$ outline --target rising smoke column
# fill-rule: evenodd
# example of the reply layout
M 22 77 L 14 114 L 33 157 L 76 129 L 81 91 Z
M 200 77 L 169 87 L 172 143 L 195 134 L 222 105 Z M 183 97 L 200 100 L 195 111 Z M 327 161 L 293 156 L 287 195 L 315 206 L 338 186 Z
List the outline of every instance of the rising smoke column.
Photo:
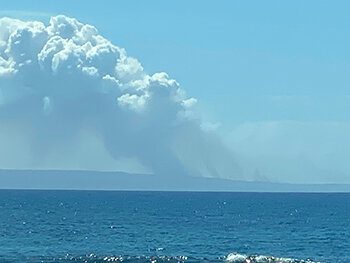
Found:
M 93 162 L 103 159 L 96 154 L 86 153 L 85 145 L 95 141 L 102 145 L 103 151 L 114 160 L 125 158 L 136 158 L 141 164 L 157 174 L 183 175 L 187 174 L 225 177 L 237 175 L 237 168 L 232 159 L 232 155 L 221 143 L 215 134 L 206 132 L 201 129 L 201 122 L 194 110 L 196 99 L 188 97 L 176 81 L 163 72 L 148 75 L 138 60 L 127 55 L 125 50 L 115 45 L 99 34 L 96 28 L 90 25 L 81 23 L 75 19 L 60 15 L 51 18 L 48 25 L 37 21 L 23 21 L 7 18 L 0 18 L 0 167 L 46 168 L 56 162 L 60 163 L 60 168 L 66 169 L 83 155 L 94 156 Z

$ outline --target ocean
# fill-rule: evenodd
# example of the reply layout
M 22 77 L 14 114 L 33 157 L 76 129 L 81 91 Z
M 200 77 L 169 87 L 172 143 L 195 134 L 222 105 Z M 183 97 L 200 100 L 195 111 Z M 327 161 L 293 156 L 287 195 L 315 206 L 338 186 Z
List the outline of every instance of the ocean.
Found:
M 284 193 L 237 193 L 215 192 L 148 192 L 106 191 L 56 191 L 0 190 L 0 262 L 168 262 L 301 262 L 350 263 L 350 194 Z

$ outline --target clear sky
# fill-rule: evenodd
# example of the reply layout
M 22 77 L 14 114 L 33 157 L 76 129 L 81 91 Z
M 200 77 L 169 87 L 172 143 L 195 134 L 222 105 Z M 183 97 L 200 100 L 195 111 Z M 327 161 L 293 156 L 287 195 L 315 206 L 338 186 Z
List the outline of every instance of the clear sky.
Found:
M 148 73 L 164 71 L 179 82 L 189 96 L 196 97 L 203 116 L 208 122 L 217 123 L 224 140 L 247 168 L 245 173 L 255 173 L 258 178 L 294 182 L 350 182 L 350 166 L 348 161 L 350 141 L 350 34 L 349 1 L 160 1 L 69 1 L 14 1 L 2 1 L 0 15 L 21 18 L 48 21 L 51 15 L 63 14 L 95 26 L 103 36 L 127 50 L 128 54 L 138 59 Z

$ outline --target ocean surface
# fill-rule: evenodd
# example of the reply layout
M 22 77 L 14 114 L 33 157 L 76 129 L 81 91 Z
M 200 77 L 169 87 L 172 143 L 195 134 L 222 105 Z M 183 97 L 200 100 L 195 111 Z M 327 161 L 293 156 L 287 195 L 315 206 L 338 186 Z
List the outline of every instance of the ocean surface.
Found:
M 34 191 L 0 190 L 0 262 L 185 262 L 309 262 L 350 263 L 350 194 L 234 193 L 167 192 L 61 191 Z

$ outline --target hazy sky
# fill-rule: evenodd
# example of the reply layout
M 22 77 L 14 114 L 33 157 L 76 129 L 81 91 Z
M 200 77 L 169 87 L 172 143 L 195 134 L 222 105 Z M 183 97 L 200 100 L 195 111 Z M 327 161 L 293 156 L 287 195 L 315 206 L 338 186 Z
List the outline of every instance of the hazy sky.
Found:
M 220 136 L 223 144 L 233 152 L 234 166 L 232 178 L 296 182 L 350 182 L 350 104 L 350 59 L 348 30 L 350 23 L 348 12 L 350 5 L 348 1 L 176 1 L 106 1 L 102 2 L 84 1 L 14 1 L 1 2 L 0 16 L 39 20 L 47 23 L 52 15 L 63 14 L 96 27 L 100 34 L 118 46 L 126 49 L 129 55 L 138 59 L 147 74 L 166 71 L 171 79 L 175 79 L 186 92 L 188 98 L 196 97 L 203 127 L 208 127 Z M 210 140 L 209 153 L 213 144 L 219 144 Z M 185 162 L 198 162 L 198 160 L 186 160 Z

